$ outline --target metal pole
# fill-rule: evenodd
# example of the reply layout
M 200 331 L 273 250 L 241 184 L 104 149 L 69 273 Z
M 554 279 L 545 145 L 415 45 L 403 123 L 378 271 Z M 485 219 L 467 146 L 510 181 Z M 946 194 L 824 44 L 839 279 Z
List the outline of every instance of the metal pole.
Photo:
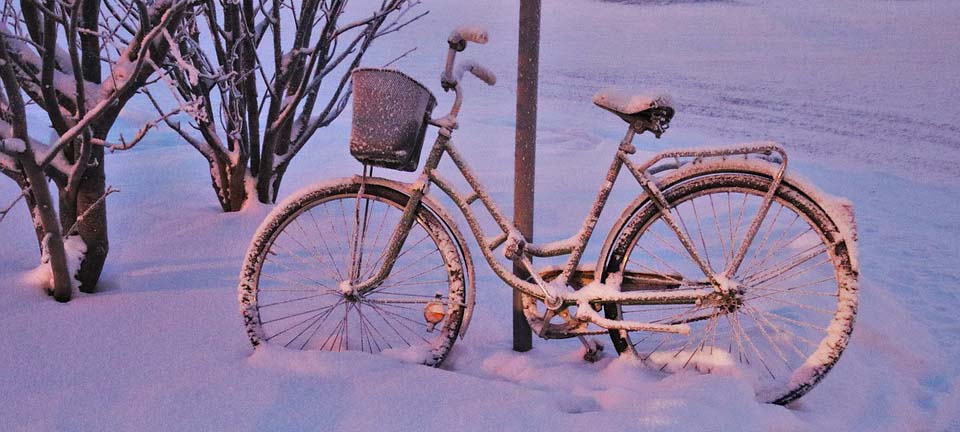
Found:
M 514 205 L 514 223 L 529 242 L 533 240 L 533 217 L 537 112 L 539 53 L 541 0 L 521 0 L 519 18 L 518 71 L 516 125 Z M 513 349 L 522 352 L 532 350 L 532 332 L 523 313 L 520 293 L 515 290 L 513 294 Z M 516 275 L 522 278 L 529 278 L 527 271 L 515 263 L 513 270 Z

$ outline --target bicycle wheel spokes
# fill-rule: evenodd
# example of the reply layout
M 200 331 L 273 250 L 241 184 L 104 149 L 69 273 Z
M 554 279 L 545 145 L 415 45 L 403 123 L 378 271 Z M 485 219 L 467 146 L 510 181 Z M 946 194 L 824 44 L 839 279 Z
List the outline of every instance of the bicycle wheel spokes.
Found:
M 777 196 L 761 222 L 737 271 L 731 278 L 732 292 L 718 292 L 695 306 L 651 305 L 614 305 L 607 317 L 657 323 L 688 324 L 692 330 L 689 336 L 669 334 L 611 334 L 618 349 L 630 351 L 660 370 L 671 371 L 690 369 L 706 372 L 724 368 L 749 376 L 761 398 L 782 403 L 800 396 L 832 366 L 846 342 L 852 323 L 848 314 L 855 312 L 855 305 L 842 303 L 840 276 L 849 273 L 832 254 L 834 250 L 825 232 L 830 223 L 816 219 L 824 215 L 809 209 L 816 208 L 804 195 L 786 194 Z M 716 275 L 723 273 L 743 242 L 763 203 L 764 185 L 750 177 L 731 174 L 716 178 L 715 184 L 691 184 L 670 191 L 671 214 Z M 649 204 L 637 213 L 637 220 L 624 231 L 613 256 L 619 256 L 620 270 L 680 276 L 685 282 L 704 280 L 702 272 L 664 221 L 658 210 Z
M 796 329 L 764 315 L 794 317 L 796 308 L 804 311 L 802 322 L 813 321 L 823 327 L 827 325 L 835 309 L 829 309 L 830 302 L 836 300 L 832 265 L 819 238 L 806 221 L 796 222 L 793 217 L 781 221 L 784 213 L 797 214 L 783 205 L 776 202 L 758 231 L 768 239 L 755 238 L 749 250 L 748 259 L 734 279 L 744 286 L 743 308 L 732 304 L 709 304 L 677 311 L 638 307 L 623 307 L 633 320 L 690 324 L 695 330 L 691 337 L 670 337 L 655 342 L 661 346 L 655 349 L 648 340 L 636 342 L 633 349 L 639 353 L 649 352 L 648 360 L 664 369 L 695 368 L 705 371 L 741 364 L 765 379 L 788 380 L 795 362 L 807 358 L 794 355 L 796 351 L 811 353 L 811 346 L 799 347 L 795 340 L 802 338 L 819 340 L 822 336 L 807 334 L 810 328 Z M 750 221 L 755 217 L 763 198 L 745 191 L 731 190 L 703 194 L 675 204 L 672 212 L 689 233 L 702 256 L 707 257 L 713 270 L 718 273 L 723 271 L 743 241 Z M 675 272 L 686 280 L 700 276 L 699 269 L 661 219 L 656 219 L 638 240 L 628 263 L 645 262 L 637 271 Z M 827 296 L 822 300 L 808 298 L 811 293 Z M 807 313 L 820 313 L 820 317 L 810 317 Z
M 253 344 L 265 342 L 291 348 L 335 351 L 354 350 L 375 353 L 391 349 L 410 349 L 425 354 L 424 363 L 438 365 L 452 344 L 461 324 L 465 299 L 462 263 L 454 243 L 435 216 L 423 209 L 418 210 L 412 227 L 386 279 L 365 294 L 355 294 L 341 291 L 344 282 L 364 280 L 376 274 L 384 264 L 391 237 L 401 218 L 407 197 L 393 190 L 367 185 L 366 193 L 358 197 L 359 184 L 341 184 L 286 209 L 254 245 L 262 245 L 262 261 L 255 273 L 255 303 L 243 309 L 256 315 L 249 322 Z

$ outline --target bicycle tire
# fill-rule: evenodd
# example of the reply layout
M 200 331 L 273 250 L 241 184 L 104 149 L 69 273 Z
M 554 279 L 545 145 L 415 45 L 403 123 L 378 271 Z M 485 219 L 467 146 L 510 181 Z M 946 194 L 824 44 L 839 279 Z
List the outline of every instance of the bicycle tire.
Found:
M 783 182 L 778 189 L 773 203 L 734 278 L 744 290 L 740 300 L 692 305 L 604 305 L 607 318 L 689 324 L 692 330 L 689 336 L 651 333 L 635 338 L 627 332 L 610 330 L 610 335 L 617 352 L 633 355 L 661 370 L 696 369 L 707 373 L 717 368 L 742 372 L 753 380 L 758 400 L 783 405 L 804 395 L 825 376 L 836 363 L 850 339 L 857 307 L 857 281 L 845 243 L 839 240 L 838 229 L 823 208 L 797 188 Z M 663 192 L 674 216 L 714 272 L 722 271 L 727 260 L 733 255 L 733 247 L 754 214 L 747 209 L 758 207 L 772 180 L 758 174 L 724 172 L 704 175 L 667 187 Z M 605 276 L 629 270 L 654 273 L 694 281 L 694 275 L 705 276 L 663 221 L 660 210 L 647 198 L 632 210 L 613 231 L 617 236 L 605 262 Z M 788 222 L 777 224 L 784 213 L 793 213 Z M 717 336 L 726 337 L 726 344 L 716 344 Z M 696 217 L 696 232 L 690 219 Z M 638 261 L 641 255 L 652 260 Z
M 421 204 L 416 211 L 413 226 L 389 276 L 367 294 L 354 298 L 338 291 L 349 266 L 357 265 L 359 274 L 368 277 L 376 271 L 391 234 L 409 198 L 405 193 L 380 185 L 366 184 L 361 194 L 358 181 L 347 181 L 306 190 L 285 201 L 267 217 L 252 240 L 241 272 L 239 290 L 241 311 L 252 346 L 268 343 L 299 349 L 316 349 L 328 351 L 356 350 L 377 353 L 390 350 L 405 358 L 412 358 L 430 366 L 439 366 L 452 348 L 462 325 L 465 309 L 464 265 L 456 243 L 437 216 Z M 425 314 L 429 303 L 442 304 L 442 320 L 431 327 Z M 343 304 L 342 318 L 332 328 L 328 318 Z M 351 257 L 349 243 L 359 231 L 357 253 Z M 430 307 L 435 320 L 438 313 L 435 305 Z M 350 223 L 353 209 L 357 217 Z

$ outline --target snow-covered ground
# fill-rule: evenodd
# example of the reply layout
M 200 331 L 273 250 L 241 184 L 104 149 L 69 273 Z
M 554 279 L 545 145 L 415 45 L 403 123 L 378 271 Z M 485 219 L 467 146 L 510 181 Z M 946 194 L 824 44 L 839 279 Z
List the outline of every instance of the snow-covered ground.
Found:
M 664 88 L 679 102 L 679 113 L 664 140 L 642 140 L 643 150 L 770 139 L 786 144 L 798 171 L 829 192 L 850 198 L 856 206 L 861 237 L 861 310 L 851 344 L 835 369 L 807 396 L 787 408 L 756 403 L 750 386 L 734 377 L 691 374 L 664 376 L 609 355 L 594 365 L 581 361 L 578 342 L 535 342 L 535 350 L 521 354 L 510 351 L 510 291 L 487 270 L 479 273 L 478 304 L 473 324 L 442 369 L 429 369 L 383 356 L 250 350 L 237 309 L 235 283 L 247 241 L 270 207 L 256 205 L 238 214 L 220 214 L 200 155 L 161 131 L 135 151 L 108 157 L 108 182 L 123 190 L 109 198 L 111 252 L 100 293 L 59 305 L 35 289 L 36 251 L 25 210 L 19 209 L 0 226 L 0 341 L 0 430 L 573 430 L 960 430 L 960 295 L 960 230 L 960 45 L 960 3 L 951 0 L 915 1 L 847 0 L 700 2 L 549 0 L 544 3 L 536 215 L 538 240 L 562 239 L 578 227 L 623 131 L 621 121 L 589 103 L 594 91 L 609 85 Z M 366 63 L 376 67 L 409 47 L 419 48 L 397 66 L 436 90 L 443 106 L 449 103 L 437 85 L 447 31 L 462 22 L 482 24 L 491 30 L 491 43 L 465 52 L 501 76 L 496 88 L 469 81 L 457 142 L 500 203 L 510 208 L 512 155 L 517 7 L 513 0 L 423 2 L 432 14 L 381 45 Z M 291 168 L 281 196 L 320 179 L 356 173 L 359 166 L 347 153 L 348 116 L 320 133 Z M 600 233 L 637 189 L 624 180 L 601 221 Z M 131 128 L 151 114 L 143 107 L 125 114 Z M 0 203 L 15 195 L 13 182 L 1 181 Z

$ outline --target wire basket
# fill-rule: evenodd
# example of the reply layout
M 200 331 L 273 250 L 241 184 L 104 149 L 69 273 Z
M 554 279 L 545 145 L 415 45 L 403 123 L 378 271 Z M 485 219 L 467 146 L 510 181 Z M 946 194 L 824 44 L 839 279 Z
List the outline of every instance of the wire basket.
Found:
M 352 72 L 353 100 L 353 115 L 350 148 L 351 154 L 362 164 L 404 171 L 415 171 L 418 166 L 426 128 L 431 113 L 436 104 L 436 99 L 426 87 L 404 74 L 395 70 L 364 68 Z

